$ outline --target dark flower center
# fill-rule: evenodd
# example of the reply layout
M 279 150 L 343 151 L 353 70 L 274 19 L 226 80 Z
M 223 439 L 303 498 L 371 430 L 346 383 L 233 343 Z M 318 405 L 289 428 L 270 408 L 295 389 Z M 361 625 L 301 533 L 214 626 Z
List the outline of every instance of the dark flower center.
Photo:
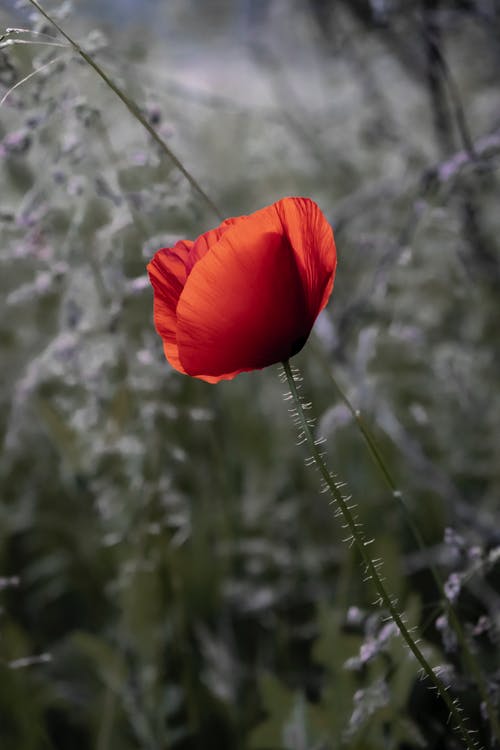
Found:
M 307 335 L 303 335 L 295 340 L 292 344 L 291 346 L 290 357 L 294 356 L 296 354 L 302 349 L 306 342 L 308 337 Z

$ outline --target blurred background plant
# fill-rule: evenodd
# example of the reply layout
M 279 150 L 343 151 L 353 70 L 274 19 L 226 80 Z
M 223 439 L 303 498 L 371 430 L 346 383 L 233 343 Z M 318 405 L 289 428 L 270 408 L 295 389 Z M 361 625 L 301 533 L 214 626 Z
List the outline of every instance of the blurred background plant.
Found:
M 213 387 L 170 371 L 152 325 L 152 300 L 144 265 L 157 248 L 208 229 L 218 221 L 119 101 L 25 1 L 4 3 L 0 10 L 0 237 L 1 454 L 0 463 L 0 737 L 2 750 L 53 748 L 320 750 L 338 748 L 456 748 L 446 711 L 424 683 L 390 623 L 381 623 L 368 588 L 361 583 L 357 556 L 341 542 L 342 534 L 311 470 L 303 466 L 274 368 Z M 409 0 L 404 3 L 299 0 L 114 3 L 49 3 L 45 5 L 140 105 L 145 115 L 226 216 L 248 213 L 287 194 L 307 194 L 319 203 L 334 226 L 340 260 L 333 300 L 297 361 L 304 373 L 332 465 L 347 482 L 384 563 L 384 573 L 412 622 L 420 624 L 425 652 L 461 701 L 486 748 L 492 744 L 478 692 L 443 609 L 429 566 L 439 567 L 497 708 L 499 703 L 500 537 L 500 400 L 498 396 L 500 285 L 498 170 L 500 151 L 500 91 L 498 85 L 500 5 L 492 0 Z M 371 461 L 354 419 L 332 383 L 332 373 L 364 415 L 427 544 L 417 548 L 398 502 Z

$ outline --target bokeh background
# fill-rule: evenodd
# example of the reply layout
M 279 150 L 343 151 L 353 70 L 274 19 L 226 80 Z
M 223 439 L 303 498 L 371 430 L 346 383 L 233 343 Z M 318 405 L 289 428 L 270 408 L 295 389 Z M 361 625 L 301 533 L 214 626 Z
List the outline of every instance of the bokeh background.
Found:
M 152 297 L 144 267 L 156 249 L 217 225 L 217 218 L 107 86 L 64 43 L 27 1 L 4 0 L 0 8 L 0 99 L 11 90 L 0 108 L 0 747 L 4 750 L 278 750 L 458 748 L 446 711 L 428 687 L 391 626 L 382 624 L 354 551 L 342 543 L 343 533 L 313 470 L 304 466 L 276 367 L 212 386 L 170 370 L 152 324 Z M 482 669 L 494 704 L 499 705 L 500 541 L 500 341 L 500 201 L 500 4 L 495 0 L 143 0 L 46 2 L 45 6 L 124 89 L 226 216 L 246 214 L 286 195 L 308 195 L 319 203 L 334 228 L 340 258 L 334 294 L 305 349 L 297 357 L 333 470 L 345 480 L 384 565 L 386 579 L 413 624 L 419 624 L 425 652 L 464 707 L 485 748 L 492 745 L 478 693 L 447 620 L 429 566 L 437 566 Z M 418 548 L 396 494 L 374 462 L 336 382 L 360 411 L 426 544 Z

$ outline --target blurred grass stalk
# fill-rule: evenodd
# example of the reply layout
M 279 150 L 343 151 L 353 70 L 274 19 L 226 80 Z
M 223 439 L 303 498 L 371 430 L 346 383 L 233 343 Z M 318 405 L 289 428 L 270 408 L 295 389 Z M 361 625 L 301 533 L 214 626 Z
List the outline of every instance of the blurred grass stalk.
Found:
M 123 103 L 135 119 L 137 119 L 159 146 L 164 154 L 181 172 L 196 192 L 219 219 L 223 221 L 223 214 L 180 160 L 173 152 L 143 114 L 138 104 L 124 92 L 92 57 L 68 34 L 61 27 L 54 18 L 43 9 L 36 0 L 28 0 L 57 30 L 69 43 L 72 47 L 83 59 L 101 78 Z
M 370 428 L 363 417 L 359 409 L 355 408 L 337 381 L 330 367 L 328 369 L 330 378 L 341 399 L 344 403 L 353 417 L 374 462 L 380 470 L 394 498 L 399 502 L 406 520 L 418 546 L 423 552 L 426 548 L 425 542 L 402 492 L 397 485 Z M 444 584 L 433 562 L 429 560 L 428 566 L 438 590 L 447 616 L 459 642 L 463 658 L 477 685 L 489 719 L 493 735 L 497 743 L 500 744 L 500 724 L 497 714 L 489 696 L 488 689 L 482 670 L 468 644 L 466 635 L 454 608 L 446 594 Z

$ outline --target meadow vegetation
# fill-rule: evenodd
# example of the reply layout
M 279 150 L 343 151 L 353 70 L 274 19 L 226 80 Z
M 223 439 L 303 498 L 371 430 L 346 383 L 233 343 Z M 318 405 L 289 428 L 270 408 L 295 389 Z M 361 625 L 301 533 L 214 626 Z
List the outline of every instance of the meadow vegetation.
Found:
M 144 267 L 157 249 L 197 235 L 218 223 L 217 216 L 118 98 L 27 1 L 0 11 L 0 435 L 0 747 L 4 750 L 412 750 L 461 748 L 445 707 L 422 676 L 391 621 L 386 621 L 327 498 L 320 493 L 317 472 L 304 464 L 276 366 L 212 386 L 177 373 L 166 362 L 152 323 L 152 294 Z M 500 10 L 497 2 L 308 3 L 274 1 L 266 18 L 250 18 L 234 3 L 173 3 L 148 25 L 145 19 L 93 19 L 69 5 L 47 1 L 46 8 L 129 96 L 225 217 L 249 213 L 286 195 L 307 195 L 317 201 L 333 225 L 340 261 L 332 299 L 297 359 L 331 468 L 346 482 L 387 580 L 411 626 L 419 626 L 420 646 L 462 707 L 481 747 L 495 747 L 483 701 L 443 599 L 452 604 L 495 713 L 500 706 L 500 396 L 500 212 L 499 208 L 500 90 L 498 85 Z M 384 460 L 382 468 L 370 453 L 366 433 Z M 445 583 L 443 592 L 435 583 L 433 568 Z

